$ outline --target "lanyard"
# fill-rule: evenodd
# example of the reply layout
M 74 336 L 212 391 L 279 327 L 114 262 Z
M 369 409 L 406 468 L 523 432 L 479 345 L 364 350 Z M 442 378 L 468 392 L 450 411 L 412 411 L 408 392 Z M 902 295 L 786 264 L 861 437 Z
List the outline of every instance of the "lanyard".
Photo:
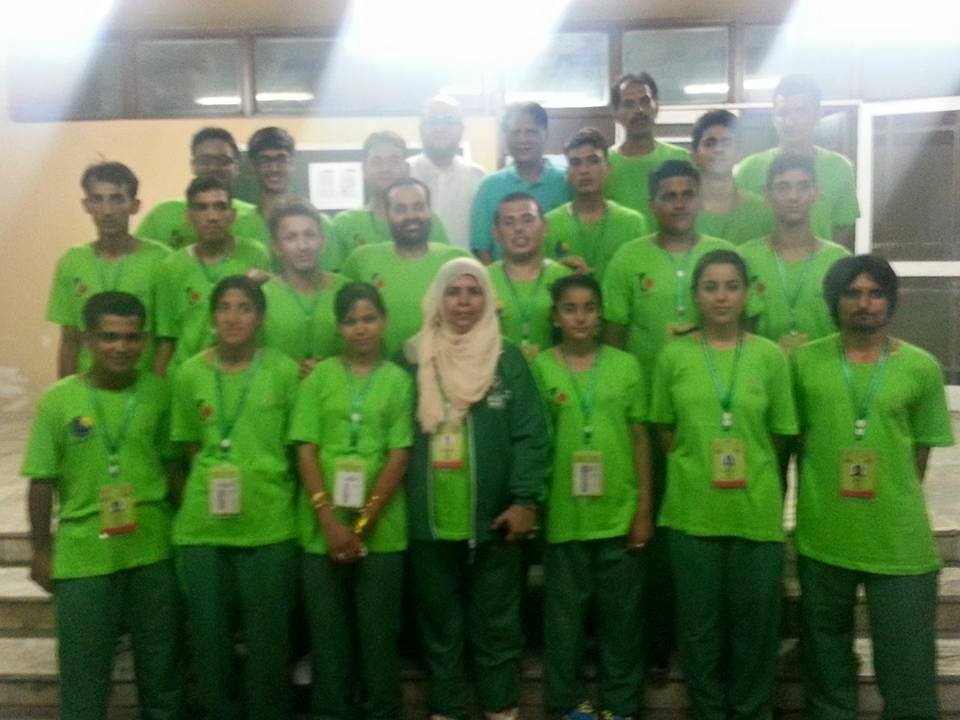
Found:
M 529 340 L 532 327 L 532 312 L 535 301 L 541 287 L 543 278 L 545 274 L 544 264 L 542 264 L 535 283 L 532 293 L 528 297 L 527 303 L 522 302 L 516 289 L 506 269 L 505 265 L 501 265 L 500 269 L 505 279 L 521 318 L 521 329 L 522 341 L 525 345 Z
M 609 210 L 605 202 L 604 205 L 604 212 L 600 224 L 599 236 L 596 240 L 593 250 L 597 253 L 602 252 L 603 247 L 606 234 L 609 215 Z M 576 224 L 578 237 L 581 248 L 586 256 L 588 252 L 591 248 L 587 245 L 583 223 L 574 210 L 571 203 L 570 212 Z
M 349 362 L 344 359 L 349 382 L 350 396 L 350 445 L 352 450 L 356 449 L 358 443 L 360 426 L 362 421 L 362 409 L 374 377 L 381 367 L 379 363 L 368 374 L 358 390 L 355 381 L 355 377 Z
M 303 358 L 309 359 L 314 357 L 313 350 L 313 319 L 322 296 L 322 292 L 319 291 L 313 295 L 310 303 L 305 303 L 301 294 L 288 284 L 284 282 L 294 300 L 301 311 L 304 318 L 305 331 L 304 334 L 304 351 Z
M 800 276 L 795 287 L 791 293 L 788 283 L 786 267 L 782 255 L 773 247 L 773 253 L 776 260 L 779 277 L 790 315 L 792 333 L 797 333 L 797 307 L 800 295 L 813 266 L 814 252 L 804 260 Z
M 686 316 L 686 304 L 687 299 L 683 281 L 687 276 L 693 248 L 691 246 L 682 256 L 679 262 L 675 259 L 675 255 L 664 249 L 663 251 L 667 256 L 671 263 L 674 272 L 673 285 L 674 290 L 675 320 L 680 321 Z
M 129 255 L 125 255 L 121 258 L 110 263 L 116 268 L 113 274 L 113 282 L 109 282 L 106 264 L 94 251 L 95 262 L 99 278 L 101 290 L 106 291 L 117 290 L 120 285 Z
M 839 354 L 845 380 L 847 385 L 850 402 L 855 414 L 854 436 L 857 441 L 862 440 L 865 435 L 867 426 L 867 416 L 870 405 L 879 387 L 884 369 L 889 353 L 889 338 L 885 337 L 882 345 L 880 359 L 873 367 L 866 391 L 860 403 L 856 403 L 856 395 L 854 387 L 852 370 L 842 343 L 842 339 L 838 339 Z
M 711 376 L 716 396 L 720 403 L 722 409 L 721 426 L 724 431 L 729 431 L 733 424 L 733 415 L 732 410 L 734 394 L 744 342 L 743 333 L 738 334 L 736 351 L 729 385 L 725 389 L 721 384 L 717 367 L 710 347 L 705 334 L 701 332 L 701 343 L 703 351 Z
M 108 453 L 108 474 L 112 477 L 118 476 L 120 471 L 119 460 L 119 453 L 126 439 L 128 429 L 131 423 L 139 398 L 139 382 L 135 385 L 126 402 L 116 437 L 111 432 L 95 389 L 88 378 L 87 384 L 88 392 L 94 412 L 96 426 L 100 429 L 99 434 Z
M 574 393 L 577 398 L 580 407 L 584 422 L 583 432 L 584 442 L 588 447 L 591 443 L 593 433 L 592 418 L 596 395 L 598 373 L 597 371 L 600 361 L 603 347 L 597 349 L 589 374 L 588 393 L 582 393 L 573 371 L 570 366 L 567 355 L 560 350 Z
M 260 353 L 257 352 L 250 367 L 246 372 L 244 384 L 234 412 L 231 416 L 227 414 L 220 357 L 217 353 L 214 370 L 217 398 L 217 416 L 221 438 L 219 446 L 224 453 L 228 453 L 232 445 L 231 434 L 245 406 L 252 382 L 260 363 Z

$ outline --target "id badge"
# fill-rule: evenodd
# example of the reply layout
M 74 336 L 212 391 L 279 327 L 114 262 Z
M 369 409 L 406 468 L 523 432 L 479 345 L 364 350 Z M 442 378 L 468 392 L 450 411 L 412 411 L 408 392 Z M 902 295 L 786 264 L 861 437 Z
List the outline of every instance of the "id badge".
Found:
M 521 343 L 520 348 L 528 362 L 532 362 L 536 358 L 540 351 L 540 345 L 525 341 Z
M 667 324 L 665 340 L 669 342 L 692 330 L 694 327 L 694 323 L 684 322 L 673 322 Z
M 436 468 L 454 469 L 463 467 L 464 461 L 464 434 L 462 426 L 454 428 L 444 426 L 431 436 L 431 456 L 432 466 Z
M 791 354 L 796 351 L 799 347 L 805 344 L 809 341 L 809 335 L 805 333 L 791 332 L 784 335 L 779 338 L 779 344 L 786 354 Z
M 209 514 L 214 517 L 228 517 L 240 515 L 242 506 L 241 489 L 241 470 L 239 466 L 233 465 L 220 465 L 212 468 L 208 471 L 208 490 Z
M 598 497 L 603 495 L 604 476 L 603 453 L 591 451 L 579 451 L 573 453 L 572 462 L 572 494 L 576 497 Z
M 99 496 L 100 503 L 101 531 L 101 536 L 112 536 L 132 533 L 137 529 L 136 516 L 136 508 L 133 485 L 128 483 L 106 485 L 100 489 Z
M 842 449 L 840 457 L 840 494 L 845 497 L 860 499 L 872 499 L 876 497 L 876 467 L 877 455 L 874 449 Z
M 359 509 L 364 507 L 366 491 L 366 462 L 361 460 L 339 459 L 335 462 L 334 477 L 334 503 L 337 507 L 344 508 Z
M 746 480 L 745 449 L 742 441 L 737 438 L 718 438 L 712 442 L 713 487 L 727 489 L 746 488 Z

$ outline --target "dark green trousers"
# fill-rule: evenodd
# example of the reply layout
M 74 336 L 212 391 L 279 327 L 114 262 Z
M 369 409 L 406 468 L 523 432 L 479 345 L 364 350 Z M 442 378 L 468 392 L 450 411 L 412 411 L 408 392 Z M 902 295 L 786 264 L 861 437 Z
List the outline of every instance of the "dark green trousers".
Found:
M 194 674 L 207 720 L 287 720 L 291 713 L 290 625 L 299 569 L 300 549 L 291 541 L 255 547 L 179 546 L 177 556 L 178 570 L 186 602 L 193 652 Z M 242 674 L 234 647 L 234 608 L 238 613 L 246 649 Z
M 404 556 L 402 552 L 372 553 L 351 565 L 337 565 L 325 555 L 306 553 L 303 560 L 304 592 L 312 642 L 313 679 L 312 716 L 317 720 L 345 720 L 356 717 L 374 720 L 395 720 L 400 717 L 401 695 L 398 645 L 402 616 L 402 599 Z M 358 685 L 362 688 L 361 713 L 356 712 L 355 692 Z
M 168 560 L 101 576 L 56 581 L 54 591 L 62 700 L 60 717 L 64 720 L 105 720 L 117 637 L 124 630 L 129 631 L 132 641 L 140 715 L 145 720 L 172 720 L 180 715 L 181 681 L 178 669 L 179 649 L 179 619 L 178 594 L 173 562 Z
M 936 718 L 938 714 L 936 671 L 936 612 L 938 600 L 937 572 L 914 575 L 882 575 L 851 570 L 823 563 L 801 555 L 798 559 L 798 574 L 801 586 L 802 650 L 807 716 L 819 720 L 854 720 L 857 715 L 857 662 L 853 652 L 854 632 L 854 610 L 858 585 L 864 585 L 873 643 L 873 657 L 877 683 L 884 702 L 883 718 Z
M 641 594 L 646 560 L 644 553 L 627 553 L 624 537 L 601 540 L 548 544 L 545 553 L 545 581 L 546 585 L 544 690 L 546 706 L 560 714 L 573 708 L 587 697 L 580 677 L 585 635 L 585 624 L 589 611 L 593 606 L 599 651 L 599 682 L 601 707 L 618 715 L 635 715 L 640 711 L 643 667 L 643 650 Z
M 645 548 L 646 566 L 643 591 L 643 614 L 644 622 L 643 633 L 645 645 L 645 660 L 650 666 L 667 667 L 676 643 L 676 604 L 669 552 L 666 533 L 657 531 Z M 651 434 L 651 475 L 653 495 L 652 517 L 657 518 L 665 494 L 667 457 L 656 438 Z
M 521 591 L 521 544 L 496 541 L 481 544 L 471 551 L 466 542 L 436 541 L 411 542 L 409 553 L 414 581 L 418 620 L 423 647 L 431 678 L 429 701 L 431 713 L 460 718 L 466 717 L 466 643 L 470 639 L 478 699 L 483 712 L 494 712 L 517 706 L 519 702 L 519 662 L 524 640 L 520 624 L 519 606 Z
M 784 560 L 784 544 L 779 542 L 759 542 L 733 537 L 699 537 L 668 529 L 668 541 L 677 597 L 679 651 L 691 709 L 690 716 L 695 720 L 758 720 L 770 718 L 774 692 L 782 607 L 782 580 Z

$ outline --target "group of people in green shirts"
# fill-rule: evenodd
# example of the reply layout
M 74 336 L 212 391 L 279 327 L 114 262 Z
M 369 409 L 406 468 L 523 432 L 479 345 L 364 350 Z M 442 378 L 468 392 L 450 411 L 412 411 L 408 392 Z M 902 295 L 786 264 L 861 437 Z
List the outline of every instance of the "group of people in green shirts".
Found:
M 806 703 L 813 718 L 853 718 L 857 709 L 852 616 L 858 585 L 867 588 L 878 682 L 889 715 L 937 716 L 934 628 L 939 563 L 921 489 L 929 448 L 953 443 L 940 368 L 928 353 L 886 332 L 897 303 L 897 277 L 882 258 L 850 255 L 816 229 L 816 207 L 823 197 L 817 158 L 782 152 L 771 158 L 762 183 L 763 207 L 734 186 L 729 201 L 743 216 L 728 222 L 706 194 L 731 181 L 733 116 L 716 111 L 694 127 L 695 164 L 668 156 L 633 181 L 647 196 L 645 217 L 604 200 L 605 180 L 630 153 L 612 153 L 597 130 L 581 130 L 565 145 L 572 202 L 548 213 L 534 194 L 514 189 L 492 202 L 488 267 L 439 238 L 426 185 L 401 172 L 405 148 L 391 132 L 368 138 L 371 207 L 327 221 L 305 200 L 273 198 L 258 210 L 270 243 L 240 236 L 229 178 L 199 171 L 176 209 L 151 212 L 163 244 L 129 234 L 129 219 L 138 209 L 136 176 L 119 162 L 92 166 L 81 180 L 99 240 L 67 252 L 57 269 L 50 317 L 63 325 L 60 380 L 40 399 L 24 460 L 34 547 L 32 577 L 56 596 L 63 718 L 104 718 L 116 635 L 131 632 L 142 716 L 153 719 L 183 717 L 181 607 L 185 610 L 191 677 L 207 718 L 289 718 L 291 637 L 301 601 L 311 644 L 313 718 L 397 718 L 401 707 L 399 650 L 405 577 L 413 593 L 421 653 L 430 674 L 429 710 L 434 720 L 468 716 L 467 667 L 472 667 L 478 708 L 491 720 L 519 717 L 524 547 L 534 535 L 544 539 L 544 705 L 570 720 L 636 718 L 664 616 L 649 611 L 675 596 L 679 658 L 695 718 L 770 717 L 777 663 L 784 559 L 783 505 L 789 459 L 798 459 L 797 533 Z M 617 84 L 614 105 L 630 143 L 642 147 L 655 118 L 656 84 L 637 77 Z M 275 127 L 249 146 L 266 188 L 293 151 Z M 237 147 L 212 128 L 194 137 L 195 168 L 229 169 Z M 590 699 L 580 675 L 590 625 L 597 642 L 597 697 Z M 522 105 L 509 125 L 528 146 L 540 120 Z M 729 240 L 709 236 L 703 226 L 749 228 L 762 215 L 766 231 Z M 59 503 L 56 532 L 50 531 L 54 495 Z

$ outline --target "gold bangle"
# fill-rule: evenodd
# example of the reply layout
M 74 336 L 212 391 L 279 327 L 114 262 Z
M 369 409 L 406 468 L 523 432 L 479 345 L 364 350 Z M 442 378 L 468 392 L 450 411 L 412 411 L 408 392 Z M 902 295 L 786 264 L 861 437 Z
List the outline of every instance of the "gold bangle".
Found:
M 313 494 L 310 499 L 312 505 L 317 512 L 324 508 L 329 508 L 331 505 L 328 500 L 328 496 L 326 491 L 319 491 Z
M 353 532 L 357 535 L 361 535 L 366 528 L 369 523 L 370 519 L 365 510 L 356 520 L 353 526 Z

